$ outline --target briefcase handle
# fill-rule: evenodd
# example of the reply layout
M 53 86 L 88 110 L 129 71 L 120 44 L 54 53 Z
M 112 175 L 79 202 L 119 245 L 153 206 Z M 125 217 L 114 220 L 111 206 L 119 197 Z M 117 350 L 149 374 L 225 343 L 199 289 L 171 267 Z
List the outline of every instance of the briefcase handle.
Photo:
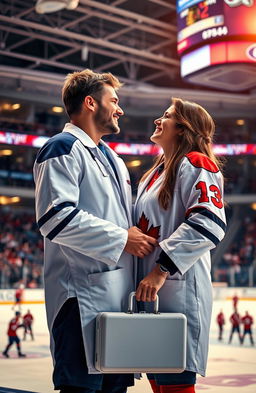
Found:
M 134 313 L 133 308 L 133 298 L 135 297 L 136 293 L 137 292 L 132 292 L 129 294 L 128 307 L 128 313 Z M 154 302 L 154 313 L 157 314 L 159 313 L 159 298 L 157 294 L 156 296 L 156 300 Z

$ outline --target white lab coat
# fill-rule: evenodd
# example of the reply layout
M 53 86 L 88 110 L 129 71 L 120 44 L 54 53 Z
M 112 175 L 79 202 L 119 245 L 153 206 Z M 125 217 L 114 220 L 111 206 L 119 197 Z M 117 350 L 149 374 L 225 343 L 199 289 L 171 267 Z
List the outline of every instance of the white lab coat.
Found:
M 147 187 L 154 172 L 139 186 L 137 199 L 135 205 L 135 217 L 137 225 L 146 233 L 159 235 L 158 239 L 160 246 L 150 255 L 139 261 L 138 267 L 139 271 L 138 282 L 152 270 L 162 250 L 170 257 L 180 271 L 168 277 L 164 285 L 159 292 L 159 309 L 163 312 L 181 312 L 187 316 L 188 324 L 187 357 L 186 370 L 199 373 L 204 376 L 207 362 L 209 332 L 212 306 L 212 292 L 210 272 L 211 267 L 210 252 L 223 237 L 225 229 L 225 215 L 222 201 L 223 189 L 223 181 L 222 176 L 215 164 L 206 157 L 200 153 L 195 152 L 189 154 L 181 160 L 178 170 L 172 202 L 168 210 L 164 210 L 160 207 L 157 199 L 159 190 L 164 174 L 159 177 L 147 191 Z M 145 308 L 150 309 L 150 303 L 145 303 Z
M 127 229 L 132 226 L 131 212 L 132 206 L 130 178 L 126 167 L 121 158 L 102 141 L 110 156 L 118 176 L 118 180 L 108 160 L 92 140 L 84 131 L 68 122 L 64 128 L 63 132 L 52 137 L 39 151 L 34 167 L 36 211 L 36 218 L 45 241 L 44 279 L 47 317 L 49 330 L 51 335 L 53 323 L 59 310 L 68 298 L 77 296 L 79 305 L 85 350 L 89 373 L 98 373 L 94 366 L 94 340 L 95 318 L 100 311 L 127 311 L 128 294 L 134 289 L 134 264 L 133 257 L 124 251 L 128 235 Z M 54 343 L 51 339 L 51 349 L 54 354 Z

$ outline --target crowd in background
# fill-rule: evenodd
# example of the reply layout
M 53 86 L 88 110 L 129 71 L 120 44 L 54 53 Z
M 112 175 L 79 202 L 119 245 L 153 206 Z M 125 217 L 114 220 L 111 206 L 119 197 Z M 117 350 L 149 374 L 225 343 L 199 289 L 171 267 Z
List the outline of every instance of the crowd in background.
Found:
M 17 288 L 22 282 L 28 288 L 39 288 L 43 286 L 42 278 L 43 256 L 43 240 L 38 230 L 35 220 L 34 214 L 21 212 L 11 212 L 0 211 L 1 216 L 0 223 L 1 228 L 0 235 L 0 288 Z M 245 217 L 237 234 L 231 245 L 223 255 L 220 264 L 213 267 L 213 281 L 225 281 L 231 286 L 248 286 L 250 281 L 249 277 L 256 269 L 256 215 Z
M 34 135 L 51 137 L 60 132 L 63 127 L 64 122 L 60 122 L 60 124 L 52 125 L 47 125 L 47 126 L 42 123 L 33 123 L 14 120 L 10 121 L 6 120 L 0 120 L 0 131 L 11 132 L 23 134 L 29 134 Z M 112 136 L 108 136 L 108 140 L 118 142 L 124 142 L 147 143 L 151 141 L 145 139 L 145 135 L 143 133 L 133 132 L 129 132 L 127 129 L 126 131 L 116 135 Z
M 30 188 L 34 186 L 32 171 L 32 166 L 24 161 L 20 162 L 13 159 L 9 156 L 5 157 L 1 157 L 0 162 L 0 185 L 5 186 L 14 186 L 21 187 Z
M 254 215 L 244 217 L 239 230 L 234 240 L 224 254 L 220 263 L 214 271 L 214 281 L 223 281 L 227 282 L 232 286 L 249 286 L 250 274 L 254 274 L 252 270 L 256 270 L 256 216 Z
M 21 133 L 37 135 L 44 136 L 52 136 L 58 132 L 60 131 L 56 128 L 58 127 L 50 126 L 51 125 L 45 126 L 44 124 L 40 123 L 36 123 L 26 122 L 14 119 L 10 120 L 6 119 L 7 120 L 0 120 L 0 127 L 1 131 L 10 132 Z
M 0 223 L 1 227 L 0 236 L 0 288 L 15 288 L 19 286 L 21 282 L 28 288 L 37 288 L 42 287 L 43 241 L 35 223 L 35 218 L 33 214 L 7 212 L 1 211 L 1 219 Z

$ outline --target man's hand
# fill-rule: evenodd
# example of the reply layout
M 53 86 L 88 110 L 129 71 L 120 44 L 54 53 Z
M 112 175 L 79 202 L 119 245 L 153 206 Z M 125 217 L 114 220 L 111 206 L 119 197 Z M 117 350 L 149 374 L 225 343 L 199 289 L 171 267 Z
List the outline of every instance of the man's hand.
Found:
M 128 237 L 126 245 L 124 249 L 128 253 L 141 258 L 151 253 L 158 244 L 157 240 L 155 238 L 145 235 L 138 227 L 134 226 L 128 229 Z
M 160 271 L 158 263 L 155 268 L 140 282 L 136 292 L 136 300 L 139 301 L 149 302 L 154 301 L 156 300 L 156 296 L 161 287 L 163 286 L 169 273 L 165 273 Z

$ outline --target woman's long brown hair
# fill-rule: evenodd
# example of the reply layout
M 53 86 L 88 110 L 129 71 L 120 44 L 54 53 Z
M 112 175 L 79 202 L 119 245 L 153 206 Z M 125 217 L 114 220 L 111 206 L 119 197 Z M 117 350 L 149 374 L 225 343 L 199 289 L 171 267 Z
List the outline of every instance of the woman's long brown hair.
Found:
M 172 105 L 174 109 L 174 113 L 173 115 L 177 123 L 177 127 L 181 129 L 182 133 L 178 138 L 178 142 L 174 154 L 166 160 L 163 154 L 157 158 L 154 164 L 143 176 L 141 180 L 142 182 L 159 164 L 164 163 L 164 179 L 161 185 L 158 196 L 158 202 L 163 209 L 167 210 L 172 199 L 175 184 L 178 165 L 183 157 L 190 152 L 195 151 L 203 153 L 207 156 L 220 168 L 222 167 L 222 163 L 215 155 L 212 148 L 213 137 L 215 130 L 215 125 L 213 119 L 205 109 L 196 103 L 185 101 L 179 98 L 172 98 Z

